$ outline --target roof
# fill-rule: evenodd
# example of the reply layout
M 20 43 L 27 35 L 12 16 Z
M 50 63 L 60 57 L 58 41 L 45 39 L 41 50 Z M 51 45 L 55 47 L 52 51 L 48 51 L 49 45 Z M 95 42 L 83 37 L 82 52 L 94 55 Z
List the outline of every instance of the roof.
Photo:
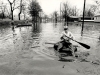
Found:
M 83 17 L 84 16 L 69 16 L 72 18 L 83 18 Z M 84 18 L 91 18 L 92 17 L 86 16 L 85 15 Z
M 96 15 L 93 17 L 97 17 L 100 16 L 100 15 Z
M 69 16 L 72 18 L 79 18 L 79 16 Z

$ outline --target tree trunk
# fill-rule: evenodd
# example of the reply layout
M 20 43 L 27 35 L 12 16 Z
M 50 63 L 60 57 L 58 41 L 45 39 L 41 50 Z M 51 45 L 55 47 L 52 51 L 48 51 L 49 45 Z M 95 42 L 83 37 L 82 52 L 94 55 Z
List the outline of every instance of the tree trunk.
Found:
M 11 18 L 13 21 L 13 11 L 12 4 L 10 4 L 11 10 Z
M 11 11 L 11 17 L 13 21 L 13 11 Z
M 57 18 L 56 16 L 55 21 L 57 24 Z
M 2 19 L 4 19 L 5 15 L 4 16 L 4 11 L 2 14 Z
M 20 11 L 18 15 L 20 21 L 20 16 L 22 12 L 22 0 L 20 2 Z
M 20 12 L 18 15 L 20 21 Z
M 65 22 L 67 22 L 67 16 L 65 16 Z
M 24 21 L 25 19 L 25 13 L 24 15 Z

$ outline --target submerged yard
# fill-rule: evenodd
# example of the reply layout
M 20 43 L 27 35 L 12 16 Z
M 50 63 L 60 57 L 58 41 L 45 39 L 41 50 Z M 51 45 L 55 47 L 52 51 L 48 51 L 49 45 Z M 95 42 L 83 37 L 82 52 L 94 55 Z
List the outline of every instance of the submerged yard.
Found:
M 77 59 L 78 60 L 74 62 L 64 61 L 59 61 L 57 56 L 55 56 L 52 46 L 54 45 L 50 44 L 46 44 L 45 42 L 51 43 L 55 43 L 59 41 L 60 34 L 63 30 L 63 23 L 56 23 L 58 24 L 50 23 L 42 23 L 38 25 L 31 27 L 21 27 L 15 28 L 14 32 L 11 27 L 12 26 L 4 26 L 0 27 L 0 66 L 0 75 L 99 75 L 100 73 L 100 40 L 98 39 L 100 35 L 100 24 L 98 23 L 91 23 L 87 22 L 84 26 L 84 33 L 82 37 L 81 34 L 81 23 L 75 24 L 74 23 L 70 24 L 69 25 L 69 31 L 71 31 L 74 35 L 76 40 L 91 46 L 92 47 L 88 50 L 85 48 L 74 42 L 72 43 L 79 45 L 78 50 L 82 52 L 89 52 L 90 55 L 86 57 L 82 57 Z M 66 57 L 65 59 L 67 59 Z

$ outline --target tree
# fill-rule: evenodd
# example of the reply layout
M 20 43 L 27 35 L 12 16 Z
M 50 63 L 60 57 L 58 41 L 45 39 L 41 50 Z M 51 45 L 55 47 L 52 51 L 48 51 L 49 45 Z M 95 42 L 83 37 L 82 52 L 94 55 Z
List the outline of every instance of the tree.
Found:
M 29 12 L 32 17 L 32 20 L 35 22 L 37 22 L 37 18 L 39 18 L 39 11 L 40 13 L 42 11 L 41 7 L 37 1 L 32 1 L 29 6 Z
M 3 20 L 5 17 L 5 13 L 6 5 L 4 5 L 3 1 L 0 5 L 1 5 L 0 7 L 1 11 L 0 16 Z
M 73 7 L 69 10 L 71 11 L 70 14 L 72 16 L 77 16 L 78 15 L 78 11 L 79 11 L 76 7 L 76 6 Z
M 70 6 L 69 8 L 68 2 L 64 3 L 63 4 L 63 8 L 62 13 L 64 20 L 65 18 L 65 24 L 67 21 L 67 26 L 68 24 L 68 18 L 71 11 L 70 10 Z
M 5 15 L 3 11 L 1 14 L 0 12 L 0 18 L 3 19 L 5 18 Z
M 85 11 L 84 17 L 85 16 L 91 17 L 95 15 L 90 11 L 92 10 L 88 9 L 86 10 Z
M 95 2 L 97 4 L 93 6 L 95 6 L 95 12 L 99 14 L 100 14 L 100 1 L 96 0 Z
M 93 17 L 94 17 L 97 6 L 93 5 L 88 5 L 86 8 L 84 15 L 84 16 Z
M 23 4 L 22 6 L 22 0 L 20 0 L 20 8 L 19 11 L 20 9 L 18 16 L 20 21 L 20 16 L 22 12 L 22 8 Z
M 56 10 L 54 13 L 55 22 L 57 23 L 57 20 L 58 14 Z
M 46 14 L 44 15 L 45 23 L 48 21 L 48 16 Z
M 65 25 L 67 23 L 68 26 L 68 20 L 70 20 L 70 16 L 77 16 L 77 15 L 80 15 L 78 14 L 79 10 L 76 8 L 76 6 L 74 6 L 72 7 L 70 6 L 69 2 L 64 2 L 61 8 L 61 3 L 60 3 L 60 14 L 61 16 L 60 17 L 64 18 L 65 21 Z M 62 15 L 61 14 L 62 14 Z
M 90 9 L 93 14 L 94 16 L 97 8 L 97 6 L 95 5 L 91 5 Z
M 20 17 L 22 16 L 20 16 L 22 12 L 24 15 L 24 20 L 25 18 L 25 5 L 26 5 L 25 1 L 21 0 L 20 0 L 20 4 L 19 7 L 20 5 L 19 9 L 19 13 L 18 16 L 20 21 Z
M 13 0 L 13 2 L 12 2 L 9 0 L 8 1 L 10 5 L 11 14 L 11 18 L 13 21 L 13 14 L 14 10 L 19 8 L 21 6 L 18 5 L 19 6 L 15 6 L 15 2 L 17 4 L 16 1 L 18 0 Z
M 25 3 L 22 8 L 22 9 L 24 16 L 24 21 L 26 17 L 26 10 Z

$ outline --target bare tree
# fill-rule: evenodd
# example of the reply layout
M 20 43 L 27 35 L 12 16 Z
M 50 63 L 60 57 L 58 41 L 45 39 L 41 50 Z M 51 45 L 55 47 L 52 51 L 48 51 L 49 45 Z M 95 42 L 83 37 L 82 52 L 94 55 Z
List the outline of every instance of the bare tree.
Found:
M 71 11 L 70 14 L 72 16 L 77 16 L 78 15 L 78 11 L 79 11 L 76 7 L 76 6 L 73 7 L 69 10 Z
M 96 0 L 95 3 L 98 5 L 94 5 L 96 13 L 98 13 L 99 15 L 100 11 L 100 1 Z
M 96 5 L 92 5 L 90 8 L 91 12 L 95 15 L 95 14 L 97 7 Z
M 57 20 L 58 14 L 56 10 L 53 14 L 54 16 L 55 21 L 57 24 Z
M 15 6 L 16 0 L 12 0 L 14 1 L 12 2 L 9 0 L 8 1 L 10 5 L 11 13 L 11 18 L 13 21 L 13 14 L 14 10 L 19 8 L 21 6 L 17 5 L 19 6 Z
M 63 2 L 63 6 L 62 13 L 63 17 L 65 20 L 65 24 L 67 21 L 67 26 L 68 24 L 68 18 L 71 11 L 70 6 L 69 7 L 68 2 L 64 3 Z
M 32 1 L 33 0 L 27 0 L 29 1 L 24 0 L 20 0 L 20 5 L 19 14 L 21 15 L 22 12 L 24 16 L 24 20 L 25 20 L 27 15 L 30 15 L 28 8 L 29 8 L 30 4 Z M 20 17 L 19 15 L 19 19 L 20 21 Z
M 3 1 L 0 5 L 2 6 L 0 6 L 1 12 L 2 13 L 0 13 L 3 20 L 5 17 L 5 13 L 6 5 L 4 5 Z
M 54 14 L 53 12 L 51 15 L 50 13 L 51 21 L 55 22 L 54 21 L 54 17 L 55 19 Z
M 86 8 L 84 16 L 93 17 L 94 17 L 96 9 L 97 9 L 97 6 L 93 5 L 88 5 Z
M 18 16 L 20 21 L 20 16 L 22 12 L 22 0 L 20 0 L 20 8 L 19 11 L 20 9 Z
M 20 6 L 19 10 L 19 14 L 18 15 L 20 21 L 20 17 L 22 16 L 20 16 L 23 11 L 24 17 L 25 20 L 25 4 L 26 6 L 25 0 L 23 3 L 22 1 L 24 0 L 20 0 L 20 5 L 18 6 Z
M 24 19 L 25 21 L 26 15 L 26 7 L 24 6 L 21 8 L 23 9 Z

